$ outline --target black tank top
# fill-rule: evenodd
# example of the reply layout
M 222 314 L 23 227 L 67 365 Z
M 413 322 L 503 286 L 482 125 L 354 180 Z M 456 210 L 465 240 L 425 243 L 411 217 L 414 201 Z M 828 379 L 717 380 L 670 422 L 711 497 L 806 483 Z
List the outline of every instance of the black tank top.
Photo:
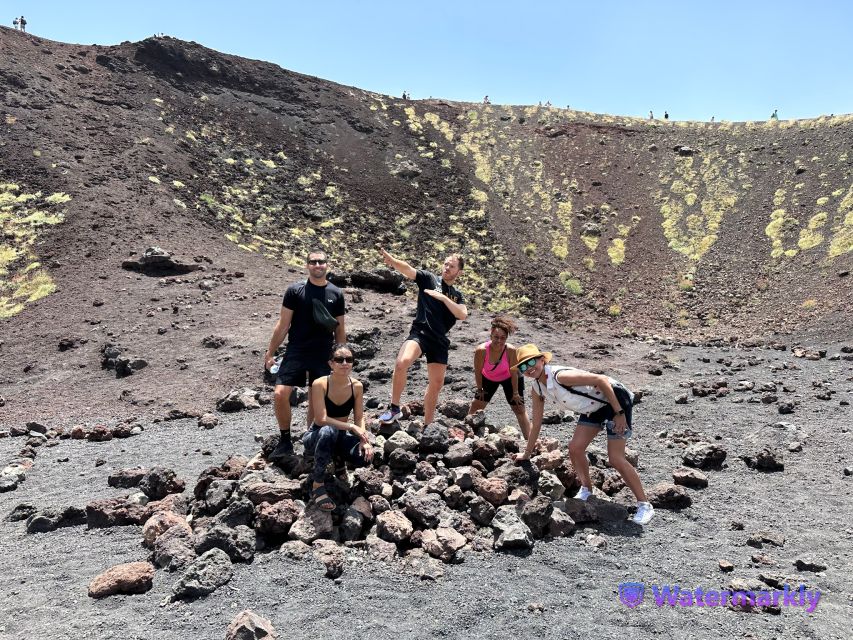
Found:
M 338 419 L 346 419 L 354 409 L 355 404 L 353 383 L 351 378 L 349 379 L 350 383 L 351 395 L 345 402 L 339 405 L 333 402 L 329 397 L 329 388 L 330 376 L 327 376 L 327 385 L 324 398 L 327 416 Z

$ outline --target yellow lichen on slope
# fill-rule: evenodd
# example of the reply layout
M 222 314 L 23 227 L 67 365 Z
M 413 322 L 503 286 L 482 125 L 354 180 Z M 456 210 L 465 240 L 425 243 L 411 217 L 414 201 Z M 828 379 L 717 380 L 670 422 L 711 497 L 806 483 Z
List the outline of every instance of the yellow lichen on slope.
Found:
M 0 184 L 0 235 L 4 240 L 0 244 L 0 318 L 10 317 L 22 311 L 27 303 L 35 302 L 55 291 L 56 287 L 48 272 L 42 267 L 35 250 L 43 228 L 63 222 L 65 218 L 64 211 L 55 208 L 69 201 L 71 197 L 63 193 L 56 193 L 41 199 L 41 193 L 14 195 L 21 189 L 17 184 Z
M 611 241 L 611 245 L 609 246 L 607 251 L 613 265 L 618 265 L 624 263 L 625 253 L 625 241 L 621 238 L 616 238 Z
M 404 112 L 407 117 L 407 121 L 409 130 L 414 133 L 419 134 L 423 133 L 423 126 L 421 120 L 416 113 L 414 107 L 405 107 Z
M 830 226 L 832 235 L 827 252 L 828 258 L 834 258 L 853 249 L 853 185 L 843 199 L 844 189 L 835 189 L 830 195 L 817 198 L 815 211 L 804 225 L 785 208 L 788 193 L 790 193 L 790 210 L 797 211 L 802 208 L 799 196 L 806 184 L 801 183 L 794 186 L 790 192 L 783 188 L 776 189 L 773 200 L 774 209 L 765 231 L 772 244 L 771 257 L 778 258 L 783 256 L 792 257 L 801 251 L 810 250 L 822 245 L 829 235 L 824 227 Z M 841 198 L 834 216 L 827 211 L 835 206 L 831 201 Z M 822 186 L 828 188 L 828 184 L 822 182 Z
M 430 124 L 445 137 L 448 142 L 453 142 L 454 138 L 454 133 L 449 123 L 442 120 L 436 113 L 428 112 L 424 115 L 423 119 Z
M 571 236 L 572 224 L 572 212 L 573 208 L 572 201 L 568 199 L 557 204 L 557 209 L 556 216 L 563 230 L 552 232 L 552 252 L 558 259 L 565 259 L 568 255 L 568 241 Z
M 822 243 L 824 239 L 823 235 L 817 231 L 825 226 L 829 215 L 825 212 L 819 212 L 810 219 L 806 228 L 800 230 L 798 245 L 800 249 L 807 250 L 815 247 Z
M 834 234 L 829 246 L 828 255 L 831 259 L 853 250 L 853 185 L 851 185 L 838 207 L 838 224 L 833 227 Z
M 788 217 L 785 209 L 777 208 L 771 214 L 771 222 L 766 226 L 765 233 L 771 240 L 772 246 L 771 253 L 771 257 L 776 258 L 780 257 L 784 255 L 792 257 L 798 253 L 797 249 L 785 249 L 783 238 L 785 234 L 791 227 L 795 227 L 798 223 L 796 219 Z
M 726 168 L 719 152 L 711 152 L 704 157 L 698 169 L 694 168 L 694 156 L 678 157 L 675 161 L 675 177 L 672 181 L 668 195 L 662 195 L 661 213 L 663 217 L 663 230 L 671 248 L 695 261 L 699 260 L 717 240 L 717 234 L 723 217 L 732 210 L 737 200 L 733 172 Z M 662 176 L 661 182 L 668 183 L 671 176 Z M 704 195 L 700 198 L 698 194 L 704 191 Z

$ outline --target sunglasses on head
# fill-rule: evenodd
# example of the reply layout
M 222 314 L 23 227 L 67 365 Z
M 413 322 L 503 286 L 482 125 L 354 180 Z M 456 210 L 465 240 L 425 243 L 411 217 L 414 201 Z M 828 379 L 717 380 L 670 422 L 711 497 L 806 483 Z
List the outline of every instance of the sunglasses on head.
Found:
M 533 368 L 536 364 L 538 357 L 534 357 L 520 364 L 518 368 L 521 373 L 523 373 L 527 370 Z
M 323 265 L 327 264 L 327 260 L 325 259 L 310 259 L 307 261 L 309 265 Z
M 335 356 L 331 359 L 335 362 L 339 364 L 345 364 L 343 363 L 354 364 L 354 356 Z

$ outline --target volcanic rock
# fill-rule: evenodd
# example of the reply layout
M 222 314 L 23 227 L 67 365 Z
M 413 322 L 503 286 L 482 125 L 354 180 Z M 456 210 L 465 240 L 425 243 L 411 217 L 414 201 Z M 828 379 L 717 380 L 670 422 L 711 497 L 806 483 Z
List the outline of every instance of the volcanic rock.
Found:
M 708 486 L 708 479 L 706 475 L 700 471 L 683 467 L 679 467 L 672 472 L 673 478 L 675 484 L 694 488 L 704 488 Z
M 688 507 L 693 503 L 689 493 L 682 487 L 672 483 L 666 482 L 660 482 L 655 485 L 647 492 L 649 502 L 655 507 L 670 509 L 682 509 Z
M 436 530 L 431 529 L 425 530 L 422 539 L 422 548 L 434 557 L 446 562 L 450 562 L 454 557 L 457 551 L 463 548 L 467 542 L 466 538 L 454 529 L 447 527 L 438 527 Z
M 141 479 L 138 485 L 139 489 L 152 500 L 159 500 L 170 494 L 183 492 L 185 488 L 185 484 L 183 480 L 177 478 L 173 470 L 160 467 L 154 467 L 147 472 Z
M 239 613 L 230 624 L 226 630 L 225 640 L 260 640 L 265 639 L 274 640 L 279 637 L 270 621 L 259 616 L 250 610 L 246 609 Z
M 495 549 L 531 548 L 534 544 L 531 530 L 521 519 L 516 512 L 514 507 L 510 505 L 499 507 L 490 525 L 499 533 L 495 541 Z
M 190 564 L 173 588 L 175 598 L 195 598 L 205 596 L 211 593 L 228 582 L 233 577 L 233 569 L 231 561 L 227 553 L 219 548 L 212 548 Z
M 718 468 L 726 458 L 727 453 L 724 447 L 719 444 L 704 442 L 701 442 L 689 445 L 683 454 L 682 459 L 685 465 L 701 469 Z
M 216 407 L 218 411 L 227 412 L 236 412 L 244 410 L 259 409 L 261 406 L 257 398 L 257 393 L 254 389 L 248 388 L 232 390 L 218 401 L 217 400 Z
M 101 598 L 116 594 L 137 594 L 144 593 L 152 588 L 155 569 L 149 562 L 133 562 L 114 566 L 93 579 L 88 588 L 88 596 L 95 598 Z
M 389 510 L 378 515 L 376 519 L 377 527 L 377 533 L 380 538 L 389 542 L 399 543 L 409 539 L 414 530 L 412 523 L 401 510 Z

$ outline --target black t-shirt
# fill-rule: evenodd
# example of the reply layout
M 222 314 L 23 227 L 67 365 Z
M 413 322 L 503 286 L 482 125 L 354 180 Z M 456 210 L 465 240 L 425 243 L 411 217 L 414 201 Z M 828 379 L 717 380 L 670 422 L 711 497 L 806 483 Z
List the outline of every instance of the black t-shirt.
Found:
M 328 331 L 314 321 L 313 304 L 314 299 L 322 300 L 331 315 L 336 318 L 346 313 L 343 291 L 332 283 L 321 286 L 314 285 L 309 280 L 289 286 L 283 298 L 283 306 L 294 312 L 289 330 L 287 347 L 289 351 L 302 352 L 317 351 L 325 362 L 326 356 L 334 341 L 334 333 Z
M 454 287 L 444 282 L 441 277 L 431 272 L 417 269 L 415 281 L 419 289 L 417 304 L 416 316 L 412 326 L 412 330 L 422 332 L 442 344 L 447 345 L 449 341 L 446 335 L 456 322 L 456 318 L 442 301 L 434 298 L 423 292 L 427 289 L 440 291 L 454 302 L 460 304 L 464 304 L 463 295 Z

